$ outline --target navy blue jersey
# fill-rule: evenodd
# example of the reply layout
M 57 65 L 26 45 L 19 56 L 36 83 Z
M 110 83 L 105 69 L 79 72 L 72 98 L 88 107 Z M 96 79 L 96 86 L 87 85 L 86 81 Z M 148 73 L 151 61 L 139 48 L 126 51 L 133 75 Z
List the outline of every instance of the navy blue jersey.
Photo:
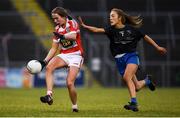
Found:
M 137 44 L 139 40 L 145 36 L 145 34 L 143 33 L 138 29 L 128 25 L 124 25 L 126 26 L 124 28 L 120 28 L 118 29 L 112 26 L 109 26 L 104 28 L 105 32 L 105 33 L 108 37 L 110 41 L 110 49 L 113 56 L 116 56 L 118 54 L 134 52 L 136 51 Z

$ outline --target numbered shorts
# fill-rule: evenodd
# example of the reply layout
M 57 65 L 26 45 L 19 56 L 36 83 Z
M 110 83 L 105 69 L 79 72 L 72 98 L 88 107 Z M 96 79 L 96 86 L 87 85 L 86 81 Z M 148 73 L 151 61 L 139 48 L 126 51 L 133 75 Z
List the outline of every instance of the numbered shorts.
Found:
M 118 70 L 121 75 L 122 76 L 123 76 L 126 68 L 127 64 L 135 64 L 139 65 L 139 57 L 137 53 L 135 52 L 131 52 L 133 53 L 126 53 L 121 57 L 116 58 L 115 56 L 115 58 L 116 64 L 118 68 Z

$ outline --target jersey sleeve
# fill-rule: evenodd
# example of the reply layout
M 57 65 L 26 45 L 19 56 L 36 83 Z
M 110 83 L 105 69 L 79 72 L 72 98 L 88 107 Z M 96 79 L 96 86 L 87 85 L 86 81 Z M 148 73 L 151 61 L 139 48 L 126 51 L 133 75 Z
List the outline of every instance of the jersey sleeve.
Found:
M 111 27 L 110 26 L 106 26 L 104 27 L 105 33 L 106 35 L 110 35 L 111 29 Z
M 136 38 L 138 41 L 145 37 L 145 33 L 141 30 L 143 29 L 138 28 L 134 28 L 134 31 L 136 32 L 134 32 L 137 38 Z
M 138 33 L 138 35 L 140 38 L 144 38 L 145 36 L 145 34 L 142 29 L 138 29 L 137 31 Z

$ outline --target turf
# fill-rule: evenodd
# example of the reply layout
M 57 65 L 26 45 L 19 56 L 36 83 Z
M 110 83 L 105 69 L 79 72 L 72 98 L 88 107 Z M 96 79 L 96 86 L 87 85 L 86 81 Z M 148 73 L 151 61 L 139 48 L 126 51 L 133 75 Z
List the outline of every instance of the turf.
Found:
M 129 97 L 128 92 L 126 88 L 77 88 L 78 94 L 78 104 L 80 109 L 79 113 L 73 113 L 71 110 L 71 104 L 69 98 L 67 89 L 63 88 L 56 88 L 54 91 L 54 103 L 51 107 L 46 104 L 42 104 L 39 99 L 40 96 L 45 94 L 46 88 L 30 89 L 4 89 L 0 88 L 0 117 L 11 116 L 21 117 L 19 116 L 27 117 L 45 117 L 49 116 L 62 117 L 60 116 L 67 117 L 94 117 L 98 116 L 103 117 L 125 117 L 123 116 L 130 117 L 144 117 L 148 116 L 153 117 L 153 116 L 158 117 L 166 116 L 169 117 L 176 116 L 180 116 L 180 88 L 159 88 L 154 92 L 149 91 L 148 89 L 144 89 L 138 92 L 138 99 L 140 111 L 138 112 L 134 112 L 123 109 L 123 106 L 129 101 Z

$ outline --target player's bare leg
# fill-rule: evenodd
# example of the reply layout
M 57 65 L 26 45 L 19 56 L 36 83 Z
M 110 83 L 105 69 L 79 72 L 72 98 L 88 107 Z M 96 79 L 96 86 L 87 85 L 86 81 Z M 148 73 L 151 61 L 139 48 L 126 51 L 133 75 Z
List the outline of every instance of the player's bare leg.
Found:
M 53 102 L 52 96 L 53 84 L 54 86 L 53 79 L 53 72 L 56 68 L 60 68 L 65 66 L 67 65 L 62 59 L 58 57 L 54 57 L 48 64 L 46 68 L 46 81 L 47 91 L 47 95 L 40 97 L 40 100 L 44 103 L 48 103 L 50 106 Z
M 128 88 L 131 99 L 131 101 L 129 105 L 125 105 L 124 108 L 128 110 L 137 111 L 138 111 L 137 103 L 136 98 L 136 92 L 135 88 L 136 89 L 135 85 L 133 81 L 133 78 L 137 70 L 138 66 L 135 64 L 128 64 L 125 71 L 123 78 L 126 83 L 126 84 Z
M 47 90 L 48 90 L 52 91 L 53 87 L 53 83 L 54 85 L 53 80 L 53 73 L 56 68 L 61 68 L 65 66 L 67 66 L 67 65 L 64 61 L 64 60 L 57 56 L 53 58 L 48 64 L 46 68 L 46 80 Z
M 72 108 L 73 112 L 78 112 L 77 101 L 77 93 L 76 92 L 74 83 L 77 75 L 79 71 L 79 68 L 74 66 L 70 66 L 67 78 L 67 86 L 69 93 L 70 98 L 72 103 Z
M 133 81 L 135 85 L 136 89 L 136 91 L 138 91 L 145 86 L 145 80 L 142 80 L 138 81 L 136 75 L 133 76 Z
M 154 91 L 155 89 L 155 85 L 152 80 L 150 75 L 146 75 L 145 79 L 143 80 L 138 81 L 136 75 L 134 75 L 133 80 L 134 83 L 136 87 L 136 91 L 138 91 L 142 88 L 147 85 L 151 91 Z

